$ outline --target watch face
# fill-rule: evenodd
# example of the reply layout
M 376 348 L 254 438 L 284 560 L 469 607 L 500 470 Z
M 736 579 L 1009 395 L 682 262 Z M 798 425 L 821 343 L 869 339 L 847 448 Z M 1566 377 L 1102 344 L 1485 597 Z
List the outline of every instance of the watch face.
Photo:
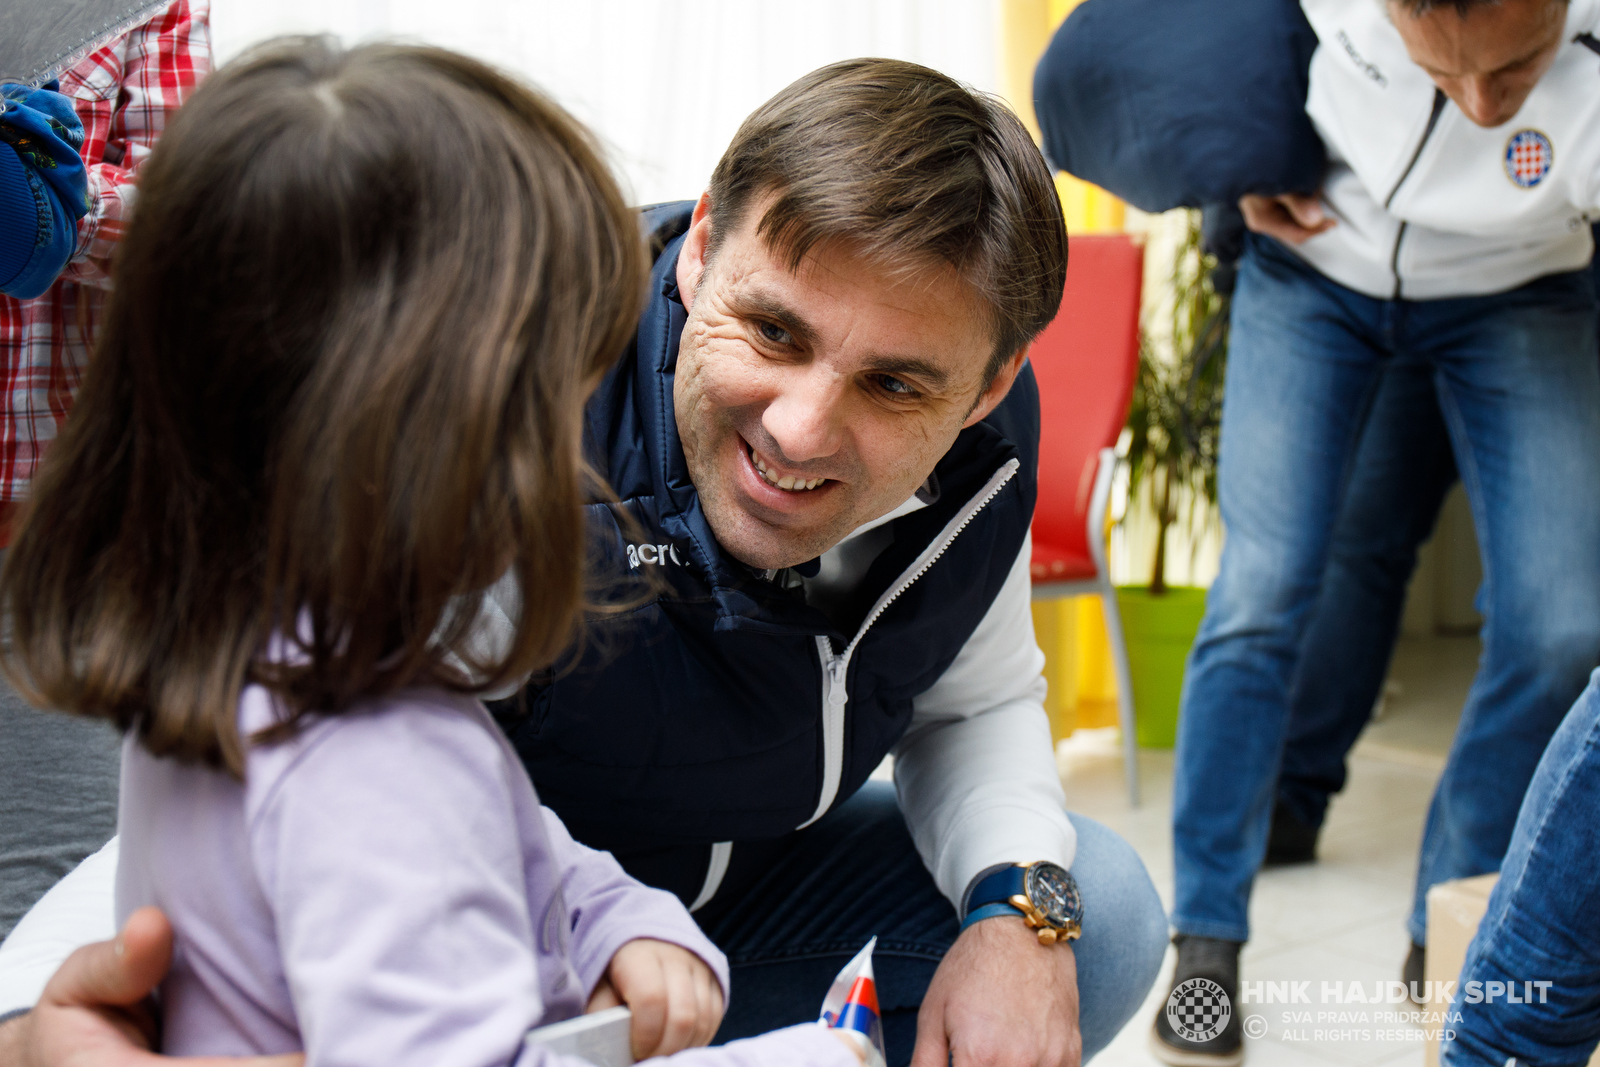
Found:
M 1076 884 L 1066 870 L 1052 863 L 1036 863 L 1028 869 L 1025 888 L 1027 897 L 1052 925 L 1061 927 L 1081 920 L 1082 908 Z

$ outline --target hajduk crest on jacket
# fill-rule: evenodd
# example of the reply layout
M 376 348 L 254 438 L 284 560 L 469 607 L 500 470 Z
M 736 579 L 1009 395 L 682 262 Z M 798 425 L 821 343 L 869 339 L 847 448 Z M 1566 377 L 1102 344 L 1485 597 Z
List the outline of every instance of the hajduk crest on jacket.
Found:
M 1514 117 L 1496 127 L 1477 126 L 1438 90 L 1428 73 L 1412 61 L 1383 4 L 1329 0 L 1302 0 L 1301 5 L 1320 42 L 1311 64 L 1306 110 L 1327 149 L 1329 166 L 1321 192 L 1338 224 L 1294 249 L 1333 280 L 1378 299 L 1432 299 L 1502 292 L 1549 273 L 1584 269 L 1594 251 L 1590 225 L 1600 214 L 1600 0 L 1569 0 L 1560 51 Z

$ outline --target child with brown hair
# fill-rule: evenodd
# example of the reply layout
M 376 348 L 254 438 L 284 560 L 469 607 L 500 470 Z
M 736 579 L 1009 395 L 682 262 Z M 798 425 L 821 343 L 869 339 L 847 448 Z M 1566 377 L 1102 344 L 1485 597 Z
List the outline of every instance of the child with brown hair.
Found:
M 119 256 L 116 293 L 79 404 L 41 472 L 0 581 L 0 603 L 13 625 L 7 671 L 37 703 L 115 722 L 125 730 L 117 916 L 159 905 L 177 931 L 173 967 L 161 990 L 166 1053 L 241 1055 L 306 1051 L 308 1067 L 537 1064 L 561 1059 L 521 1040 L 530 1027 L 580 1014 L 591 999 L 652 982 L 665 996 L 665 1028 L 636 1053 L 673 1052 L 713 1036 L 726 992 L 726 963 L 674 897 L 632 881 L 609 856 L 577 845 L 537 799 L 518 759 L 476 698 L 550 664 L 575 636 L 585 582 L 580 441 L 584 400 L 632 331 L 647 275 L 637 227 L 584 131 L 556 106 L 477 63 L 440 50 L 295 41 L 260 49 L 216 74 L 175 119 L 142 173 L 139 211 Z M 850 1041 L 810 1024 L 675 1058 L 686 1064 L 857 1064 Z M 489 588 L 505 574 L 524 594 L 503 640 L 481 641 Z

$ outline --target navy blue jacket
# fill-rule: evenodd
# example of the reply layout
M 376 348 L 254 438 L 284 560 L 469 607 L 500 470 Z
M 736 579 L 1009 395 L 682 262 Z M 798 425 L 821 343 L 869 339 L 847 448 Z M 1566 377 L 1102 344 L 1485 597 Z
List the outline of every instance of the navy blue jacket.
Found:
M 694 204 L 685 202 L 646 209 L 645 220 L 659 246 L 648 303 L 634 341 L 594 396 L 587 412 L 590 462 L 605 475 L 621 503 L 589 507 L 590 531 L 603 566 L 660 582 L 646 604 L 594 629 L 575 667 L 535 680 L 516 701 L 496 709 L 541 794 L 581 842 L 612 851 L 633 875 L 692 901 L 705 883 L 713 843 L 735 842 L 724 892 L 759 875 L 763 859 L 793 831 L 857 790 L 908 727 L 914 697 L 930 688 L 952 662 L 1000 591 L 1023 544 L 1035 502 L 1039 421 L 1037 389 L 1028 367 L 991 417 L 963 431 L 936 469 L 937 501 L 892 523 L 893 541 L 873 563 L 860 590 L 856 614 L 867 623 L 854 634 L 840 632 L 796 590 L 768 580 L 723 552 L 711 531 L 686 468 L 673 412 L 674 372 L 686 311 L 677 294 L 674 269 Z M 943 553 L 918 574 L 919 555 L 945 541 Z

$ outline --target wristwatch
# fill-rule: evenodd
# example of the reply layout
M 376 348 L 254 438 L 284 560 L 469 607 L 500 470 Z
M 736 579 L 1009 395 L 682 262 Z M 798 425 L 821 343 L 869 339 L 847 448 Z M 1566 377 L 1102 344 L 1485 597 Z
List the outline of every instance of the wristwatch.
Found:
M 961 926 L 963 930 L 979 920 L 1001 915 L 1019 915 L 1030 928 L 1036 930 L 1040 943 L 1046 945 L 1081 937 L 1083 906 L 1076 882 L 1066 869 L 1050 861 L 1037 861 L 1032 863 L 1008 865 L 978 879 L 968 894 L 966 916 Z

